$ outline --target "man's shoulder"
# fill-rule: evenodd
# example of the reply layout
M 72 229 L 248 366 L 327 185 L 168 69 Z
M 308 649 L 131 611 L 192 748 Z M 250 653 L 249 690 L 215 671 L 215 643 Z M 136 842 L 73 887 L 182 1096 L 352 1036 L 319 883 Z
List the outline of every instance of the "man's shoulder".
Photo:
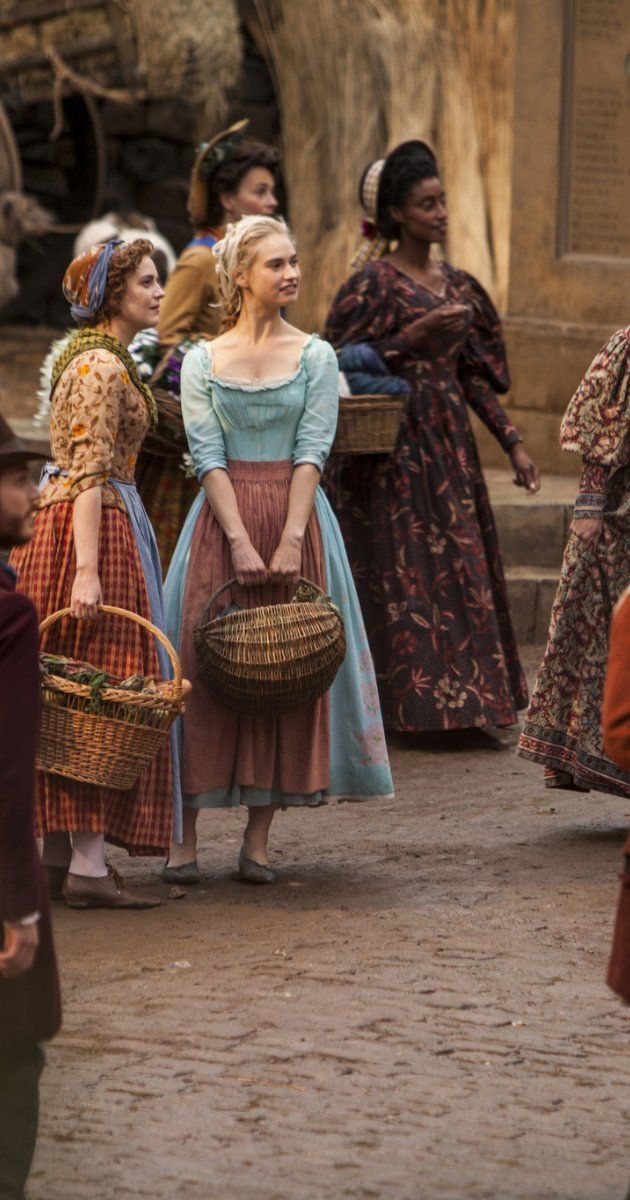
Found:
M 0 636 L 5 637 L 9 634 L 13 636 L 24 630 L 37 627 L 37 612 L 34 604 L 27 596 L 19 592 L 0 589 Z

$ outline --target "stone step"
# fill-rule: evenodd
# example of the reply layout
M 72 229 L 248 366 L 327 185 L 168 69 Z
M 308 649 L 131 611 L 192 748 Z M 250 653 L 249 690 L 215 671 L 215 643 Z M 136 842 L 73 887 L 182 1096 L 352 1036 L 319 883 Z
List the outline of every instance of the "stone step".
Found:
M 557 587 L 562 558 L 569 531 L 576 488 L 575 480 L 559 475 L 543 475 L 541 491 L 531 498 L 513 486 L 511 471 L 489 469 L 485 473 L 496 523 L 506 577 L 511 611 L 517 638 L 521 644 L 546 641 L 551 610 Z
M 518 644 L 539 643 L 546 642 L 551 611 L 557 588 L 559 573 L 541 566 L 518 567 L 506 567 L 505 572 L 511 613 Z
M 540 492 L 530 497 L 512 484 L 512 472 L 490 468 L 485 473 L 503 558 L 504 566 L 539 566 L 559 569 L 568 536 L 576 490 L 575 481 L 563 476 L 544 475 Z

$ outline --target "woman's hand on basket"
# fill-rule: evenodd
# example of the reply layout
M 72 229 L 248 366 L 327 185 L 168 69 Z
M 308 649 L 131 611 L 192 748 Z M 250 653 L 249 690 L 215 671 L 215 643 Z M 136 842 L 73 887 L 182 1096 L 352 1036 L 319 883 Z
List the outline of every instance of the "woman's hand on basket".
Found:
M 269 580 L 278 583 L 296 583 L 301 574 L 302 552 L 302 539 L 295 536 L 283 536 L 269 564 Z
M 72 589 L 70 605 L 71 614 L 74 618 L 82 620 L 95 620 L 98 614 L 98 607 L 103 602 L 101 586 L 97 571 L 93 568 L 79 567 L 76 573 Z
M 596 544 L 600 539 L 603 529 L 603 519 L 599 518 L 583 517 L 585 518 L 574 518 L 570 527 L 571 532 L 577 537 L 586 545 Z
M 252 545 L 248 538 L 242 538 L 231 543 L 231 555 L 234 573 L 239 584 L 246 585 L 251 585 L 265 582 L 268 577 L 268 571 L 264 562 Z

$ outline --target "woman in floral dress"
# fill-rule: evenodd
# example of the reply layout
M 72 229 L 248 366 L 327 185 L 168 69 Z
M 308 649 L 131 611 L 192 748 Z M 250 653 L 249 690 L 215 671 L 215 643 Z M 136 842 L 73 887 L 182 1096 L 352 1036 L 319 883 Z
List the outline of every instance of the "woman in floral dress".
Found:
M 325 335 L 336 348 L 366 343 L 378 351 L 390 371 L 408 381 L 412 389 L 392 456 L 334 457 L 327 470 L 327 487 L 347 545 L 375 663 L 385 724 L 394 730 L 415 731 L 512 725 L 528 698 L 513 631 L 495 528 L 467 409 L 472 408 L 501 444 L 515 473 L 515 482 L 533 492 L 539 488 L 539 475 L 495 394 L 508 390 L 509 378 L 499 318 L 482 285 L 465 272 L 431 257 L 431 245 L 445 241 L 447 230 L 446 202 L 434 155 L 421 141 L 405 143 L 365 172 L 361 192 L 363 205 L 376 222 L 373 246 L 367 260 L 339 290 L 328 318 Z
M 561 443 L 564 449 L 582 456 L 583 466 L 571 529 L 552 613 L 547 646 L 519 744 L 518 754 L 544 765 L 546 787 L 583 791 L 593 790 L 630 797 L 630 772 L 627 765 L 612 761 L 603 748 L 601 721 L 609 636 L 613 607 L 630 582 L 630 327 L 615 332 L 593 361 L 569 405 L 561 426 Z
M 101 667 L 122 680 L 134 675 L 163 676 L 169 665 L 162 647 L 135 623 L 98 611 L 101 604 L 113 605 L 143 616 L 164 629 L 162 583 L 156 542 L 134 484 L 137 453 L 148 428 L 157 422 L 156 401 L 139 379 L 127 346 L 138 330 L 157 322 L 162 290 L 152 258 L 152 243 L 139 239 L 127 247 L 114 241 L 91 249 L 70 263 L 62 287 L 79 327 L 54 364 L 51 397 L 51 460 L 44 472 L 33 540 L 11 554 L 20 590 L 32 598 L 41 618 L 68 607 L 72 614 L 52 625 L 44 643 L 47 651 Z M 123 792 L 38 771 L 36 805 L 37 832 L 44 840 L 43 859 L 52 896 L 62 894 L 71 908 L 149 908 L 161 903 L 158 897 L 131 892 L 105 860 L 105 841 L 124 847 L 132 855 L 160 855 L 181 830 L 181 796 L 174 734 L 170 746 L 160 750 L 131 790 Z

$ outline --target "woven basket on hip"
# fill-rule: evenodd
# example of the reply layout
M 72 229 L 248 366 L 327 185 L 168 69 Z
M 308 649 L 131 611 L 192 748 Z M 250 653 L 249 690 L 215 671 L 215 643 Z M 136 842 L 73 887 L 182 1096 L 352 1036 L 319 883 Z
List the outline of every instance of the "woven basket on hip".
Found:
M 95 697 L 89 685 L 75 682 L 60 675 L 44 672 L 42 684 L 42 718 L 37 753 L 36 766 L 45 772 L 81 782 L 127 791 L 134 786 L 143 770 L 165 744 L 172 723 L 182 710 L 182 674 L 178 657 L 168 639 L 149 621 L 123 609 L 102 604 L 99 610 L 136 622 L 161 642 L 167 652 L 173 667 L 174 679 L 158 683 L 153 690 L 131 691 L 120 687 L 104 686 Z M 57 621 L 70 613 L 67 608 L 49 615 L 40 625 L 40 637 Z
M 407 400 L 407 394 L 392 395 L 370 395 L 366 394 L 340 398 L 338 423 L 336 435 L 332 448 L 332 454 L 358 455 L 367 454 L 391 454 L 395 449 L 401 422 Z
M 343 618 L 335 605 L 317 586 L 302 579 L 290 603 L 267 605 L 228 613 L 210 620 L 209 615 L 218 597 L 236 582 L 233 578 L 211 596 L 194 631 L 194 641 L 199 671 L 214 697 L 232 710 L 253 715 L 276 715 L 298 709 L 314 702 L 329 689 L 345 657 L 346 645 Z

